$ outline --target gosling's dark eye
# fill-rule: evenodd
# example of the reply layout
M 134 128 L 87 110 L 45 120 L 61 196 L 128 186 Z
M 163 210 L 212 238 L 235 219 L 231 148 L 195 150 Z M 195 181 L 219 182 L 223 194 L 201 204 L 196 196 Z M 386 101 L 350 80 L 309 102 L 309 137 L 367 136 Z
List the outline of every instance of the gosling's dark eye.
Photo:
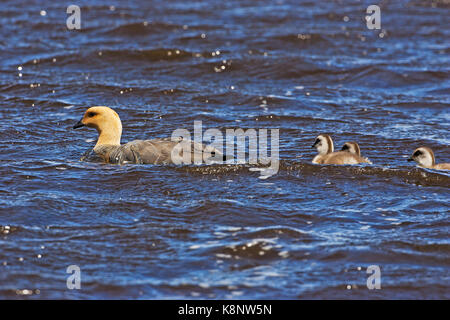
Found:
M 88 115 L 88 117 L 93 117 L 97 114 L 94 112 L 89 112 Z
M 412 155 L 415 157 L 417 157 L 421 155 L 423 153 L 421 151 L 417 151 Z
M 344 145 L 342 148 L 342 150 L 349 150 L 349 146 L 348 145 Z
M 320 142 L 319 138 L 318 140 L 317 138 L 312 146 L 313 148 L 317 146 Z

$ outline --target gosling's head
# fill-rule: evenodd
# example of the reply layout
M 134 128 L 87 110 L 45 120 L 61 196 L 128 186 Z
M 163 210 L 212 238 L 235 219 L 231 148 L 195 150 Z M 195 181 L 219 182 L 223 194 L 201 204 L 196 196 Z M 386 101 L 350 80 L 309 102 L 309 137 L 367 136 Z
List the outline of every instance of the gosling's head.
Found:
M 96 145 L 103 144 L 114 144 L 112 145 L 120 144 L 120 139 L 122 132 L 122 125 L 120 119 L 118 115 L 115 111 L 108 107 L 102 106 L 95 106 L 89 108 L 85 113 L 82 119 L 72 127 L 75 129 L 85 126 L 90 127 L 97 129 L 99 135 L 99 139 Z
M 433 167 L 435 164 L 435 159 L 433 151 L 430 148 L 426 147 L 420 147 L 416 149 L 408 160 L 409 161 L 413 161 L 417 162 L 420 166 L 425 167 Z
M 312 144 L 312 148 L 316 148 L 319 154 L 326 154 L 331 153 L 334 151 L 334 147 L 333 142 L 330 136 L 325 134 L 320 134 L 316 139 L 313 145 Z
M 359 145 L 355 142 L 346 142 L 343 146 L 341 150 L 342 151 L 346 151 L 359 156 L 361 155 L 360 153 L 360 149 Z

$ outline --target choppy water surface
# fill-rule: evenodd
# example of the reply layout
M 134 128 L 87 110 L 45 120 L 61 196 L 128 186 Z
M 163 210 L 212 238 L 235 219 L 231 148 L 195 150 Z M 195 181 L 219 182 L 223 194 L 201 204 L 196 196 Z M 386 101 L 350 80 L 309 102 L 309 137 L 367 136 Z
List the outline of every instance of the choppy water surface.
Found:
M 405 159 L 419 145 L 431 146 L 440 162 L 449 161 L 450 124 L 449 99 L 449 5 L 442 1 L 381 1 L 382 30 L 368 30 L 363 19 L 369 2 L 357 1 L 78 1 L 82 15 L 82 31 L 66 30 L 66 7 L 54 2 L 11 0 L 0 4 L 0 298 L 290 298 L 450 298 L 449 173 L 417 168 Z M 94 142 L 96 132 L 70 129 L 90 105 L 109 105 L 120 114 L 125 129 L 122 141 L 170 136 L 177 127 L 193 130 L 193 120 L 202 120 L 204 128 L 280 128 L 280 165 L 279 174 L 264 180 L 245 165 L 185 166 L 107 165 L 77 161 Z M 346 141 L 358 141 L 364 154 L 375 164 L 351 167 L 317 166 L 310 163 L 315 151 L 310 147 L 318 133 L 331 133 L 338 148 Z M 75 264 L 82 269 L 82 290 L 66 289 L 66 267 Z M 381 269 L 381 290 L 367 290 L 367 266 L 378 265 Z

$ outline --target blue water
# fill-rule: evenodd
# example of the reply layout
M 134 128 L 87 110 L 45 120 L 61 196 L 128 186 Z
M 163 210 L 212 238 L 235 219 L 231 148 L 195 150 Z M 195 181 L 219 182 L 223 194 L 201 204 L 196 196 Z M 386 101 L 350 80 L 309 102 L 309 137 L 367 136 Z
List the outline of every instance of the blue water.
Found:
M 450 6 L 443 1 L 382 1 L 381 6 L 381 30 L 367 30 L 365 18 L 368 1 L 98 1 L 76 1 L 81 9 L 81 30 L 66 29 L 66 5 L 51 1 L 6 0 L 0 4 L 0 296 L 4 299 L 304 299 L 399 299 L 450 299 L 449 173 L 416 167 L 406 160 L 417 146 L 432 147 L 438 162 L 449 162 L 450 133 L 449 22 Z M 107 105 L 119 113 L 123 124 L 123 141 L 169 137 L 175 129 L 184 128 L 193 131 L 194 120 L 202 121 L 203 128 L 280 129 L 280 168 L 277 174 L 264 180 L 247 165 L 113 165 L 78 161 L 96 142 L 96 130 L 71 129 L 90 105 Z M 316 152 L 311 146 L 319 133 L 331 134 L 338 150 L 345 141 L 356 141 L 374 165 L 324 166 L 310 164 Z M 68 265 L 77 265 L 81 270 L 81 289 L 69 290 L 66 285 Z M 366 283 L 370 264 L 380 267 L 381 289 L 368 290 Z

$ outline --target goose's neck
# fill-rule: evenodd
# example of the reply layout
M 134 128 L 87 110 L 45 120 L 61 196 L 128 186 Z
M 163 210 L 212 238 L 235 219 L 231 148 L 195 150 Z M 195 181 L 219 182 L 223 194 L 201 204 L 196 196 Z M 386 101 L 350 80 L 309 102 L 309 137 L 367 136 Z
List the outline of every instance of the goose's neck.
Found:
M 120 146 L 120 143 L 122 131 L 122 127 L 120 122 L 116 123 L 115 123 L 103 128 L 98 128 L 99 137 L 95 146 L 96 147 L 104 145 L 107 145 Z
M 329 154 L 334 152 L 334 145 L 332 144 L 328 146 L 328 149 L 326 153 Z
M 323 154 L 329 154 L 334 152 L 334 145 L 333 141 L 330 136 L 327 136 L 325 137 L 326 141 L 326 145 L 324 149 Z

